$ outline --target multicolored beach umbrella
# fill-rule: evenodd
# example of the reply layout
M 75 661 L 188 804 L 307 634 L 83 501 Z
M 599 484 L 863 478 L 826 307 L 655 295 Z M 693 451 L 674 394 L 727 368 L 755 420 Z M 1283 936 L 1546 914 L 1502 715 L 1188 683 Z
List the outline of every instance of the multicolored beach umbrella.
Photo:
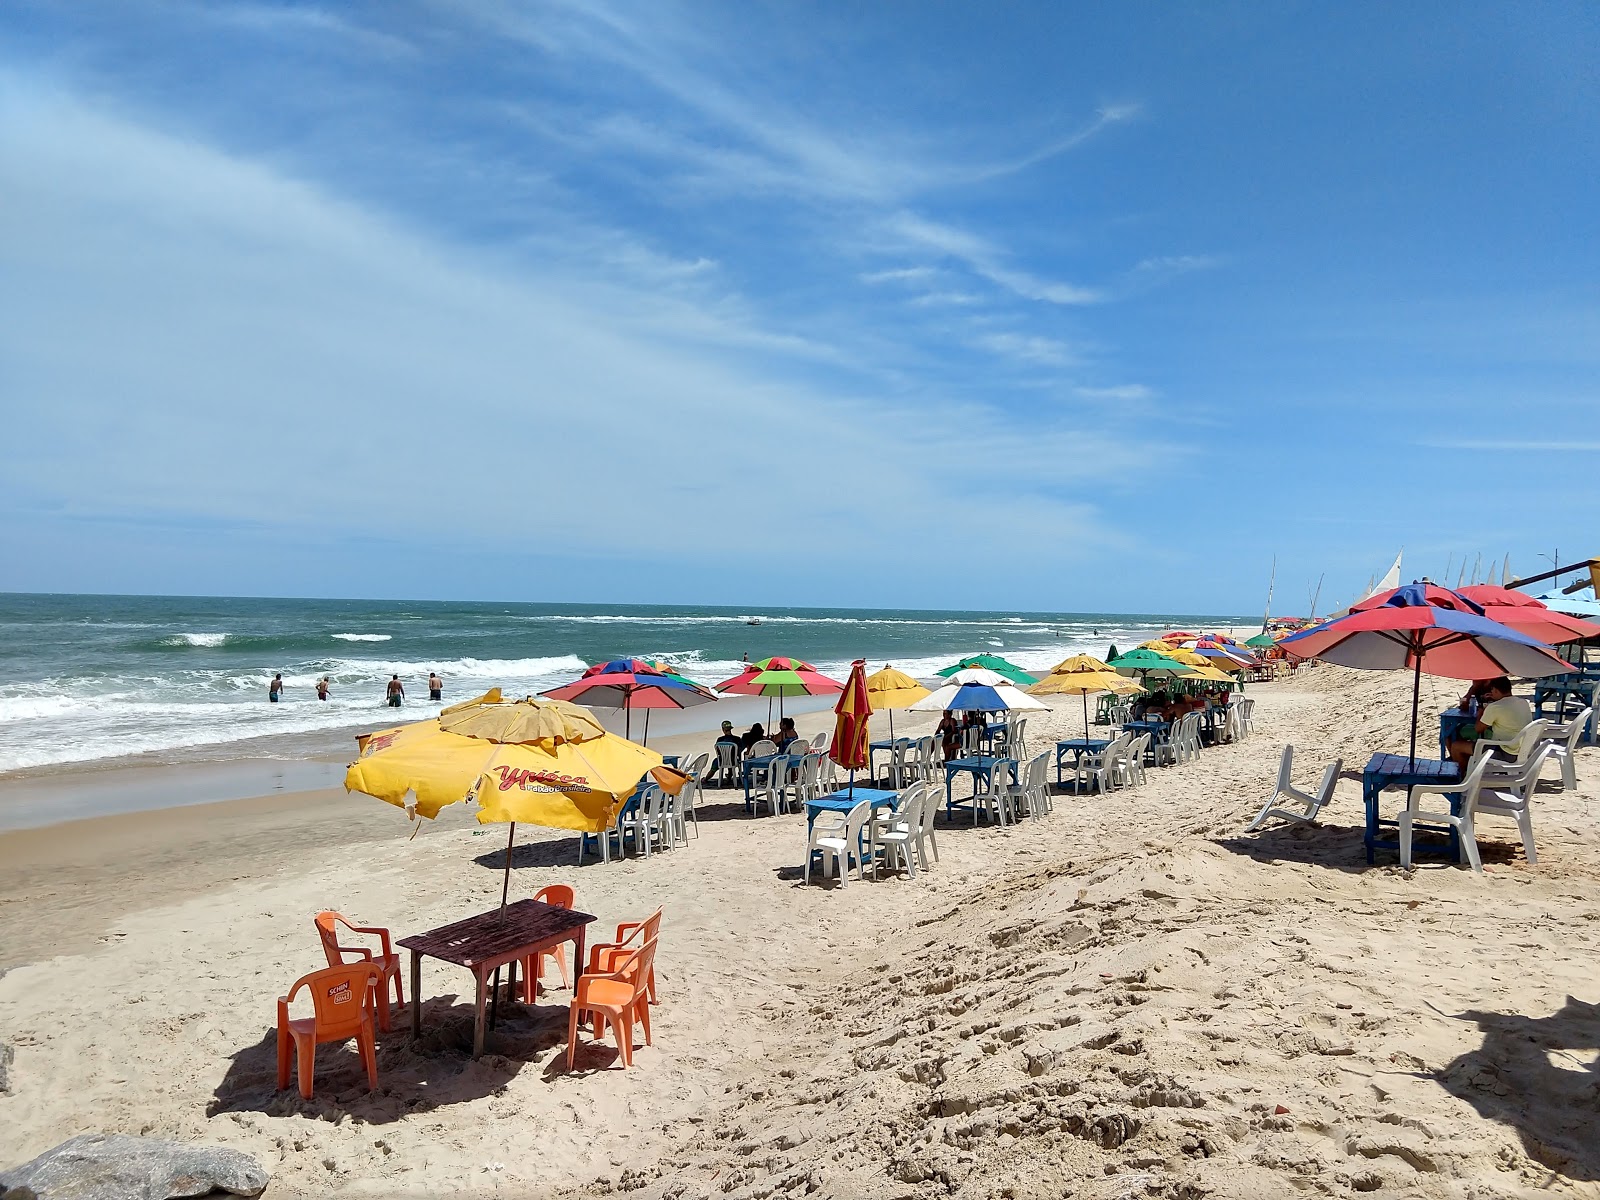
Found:
M 1195 669 L 1180 662 L 1168 654 L 1140 648 L 1111 659 L 1108 665 L 1120 673 L 1131 675 L 1180 677 L 1193 674 Z
M 996 672 L 979 668 L 967 668 L 956 672 L 947 684 L 909 707 L 911 711 L 972 711 L 989 712 L 1019 710 L 1026 711 L 1048 710 L 1048 706 L 1017 689 Z
M 830 753 L 835 763 L 851 771 L 850 787 L 853 795 L 854 772 L 868 766 L 870 739 L 869 727 L 872 706 L 865 675 L 865 660 L 858 659 L 853 662 L 850 673 L 835 707 L 836 724 Z
M 940 677 L 947 678 L 959 671 L 969 669 L 983 669 L 996 672 L 1015 684 L 1026 686 L 1038 682 L 1038 678 L 1002 657 L 990 654 L 980 654 L 962 659 L 956 663 L 937 672 Z
M 649 711 L 655 709 L 682 709 L 716 701 L 718 697 L 708 689 L 681 677 L 661 671 L 655 664 L 635 659 L 619 659 L 592 665 L 578 680 L 541 693 L 545 697 L 571 703 L 625 711 L 625 736 L 631 736 L 631 712 L 635 709 L 644 709 L 646 722 L 644 737 L 647 743 Z
M 813 665 L 802 660 L 775 656 L 753 663 L 741 673 L 715 686 L 721 693 L 773 697 L 778 698 L 780 722 L 782 717 L 783 701 L 786 697 L 834 694 L 843 690 L 843 684 L 818 672 Z
M 1395 589 L 1383 603 L 1323 623 L 1287 637 L 1278 644 L 1288 653 L 1300 659 L 1315 658 L 1353 668 L 1378 670 L 1413 669 L 1414 676 L 1410 755 L 1414 764 L 1421 673 L 1466 680 L 1508 675 L 1534 679 L 1574 670 L 1543 643 L 1483 615 L 1483 607 L 1458 593 L 1418 582 Z

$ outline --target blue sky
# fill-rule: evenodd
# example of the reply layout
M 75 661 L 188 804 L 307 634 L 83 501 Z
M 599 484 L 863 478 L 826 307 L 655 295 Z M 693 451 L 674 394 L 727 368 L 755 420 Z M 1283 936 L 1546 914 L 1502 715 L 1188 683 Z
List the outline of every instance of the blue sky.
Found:
M 0 26 L 0 589 L 1105 610 L 1258 611 L 1276 553 L 1279 612 L 1301 609 L 1324 573 L 1322 608 L 1348 599 L 1403 546 L 1410 576 L 1481 554 L 1532 573 L 1548 554 L 1600 554 L 1600 239 L 1595 238 L 1600 132 L 1600 7 L 1579 5 L 530 3 L 13 3 Z

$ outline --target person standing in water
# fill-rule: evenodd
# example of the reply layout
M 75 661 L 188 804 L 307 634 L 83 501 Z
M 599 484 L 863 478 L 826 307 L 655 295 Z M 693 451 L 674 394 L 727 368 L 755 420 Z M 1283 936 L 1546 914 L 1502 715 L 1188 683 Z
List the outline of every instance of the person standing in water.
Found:
M 276 703 L 280 702 L 283 684 L 281 673 L 276 673 L 269 685 L 269 702 Z
M 429 697 L 430 701 L 442 701 L 442 680 L 436 671 L 430 673 L 428 681 L 429 693 Z
M 326 701 L 329 695 L 330 681 L 329 677 L 325 676 L 318 680 L 316 687 L 316 694 L 319 701 Z
M 404 695 L 404 687 L 396 673 L 391 678 L 387 686 L 387 702 L 390 707 L 401 707 Z

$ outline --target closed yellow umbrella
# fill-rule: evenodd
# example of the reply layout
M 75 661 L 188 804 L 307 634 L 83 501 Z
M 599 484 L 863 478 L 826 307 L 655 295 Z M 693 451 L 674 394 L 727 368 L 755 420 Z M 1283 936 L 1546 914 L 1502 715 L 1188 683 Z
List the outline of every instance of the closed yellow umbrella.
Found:
M 866 678 L 865 687 L 873 711 L 889 710 L 890 736 L 893 737 L 893 709 L 906 708 L 931 694 L 930 690 L 905 673 L 886 665 L 883 669 Z

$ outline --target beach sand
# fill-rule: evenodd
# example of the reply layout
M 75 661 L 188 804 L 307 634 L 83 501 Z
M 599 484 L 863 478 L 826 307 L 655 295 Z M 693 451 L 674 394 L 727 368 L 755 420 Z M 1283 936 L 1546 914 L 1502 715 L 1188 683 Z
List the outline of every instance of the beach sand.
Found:
M 457 806 L 413 837 L 402 813 L 367 797 L 313 793 L 144 813 L 0 835 L 0 1038 L 15 1048 L 10 1095 L 0 1095 L 0 1166 L 21 1162 L 77 1132 L 116 1131 L 226 1144 L 256 1154 L 275 1175 L 267 1196 L 545 1195 L 968 1197 L 1269 1197 L 1366 1193 L 1427 1197 L 1600 1196 L 1600 846 L 1594 818 L 1600 751 L 1581 751 L 1579 789 L 1537 797 L 1538 865 L 1525 862 L 1510 823 L 1483 821 L 1484 876 L 1433 863 L 1407 874 L 1388 855 L 1364 865 L 1359 778 L 1345 778 L 1320 827 L 1239 833 L 1267 795 L 1284 741 L 1295 743 L 1302 784 L 1338 753 L 1355 773 L 1373 750 L 1404 748 L 1409 680 L 1322 667 L 1256 687 L 1258 735 L 1108 798 L 1058 797 L 1051 818 L 1002 830 L 940 827 L 941 862 L 917 879 L 800 887 L 803 818 L 747 818 L 734 793 L 707 792 L 700 837 L 686 850 L 577 870 L 572 836 L 519 827 L 511 894 L 571 881 L 595 935 L 665 904 L 654 1047 L 623 1072 L 609 1047 L 582 1046 L 577 1073 L 564 1071 L 566 992 L 557 988 L 534 1009 L 507 1008 L 485 1058 L 472 1063 L 469 976 L 432 960 L 424 966 L 425 1038 L 412 1045 L 403 1013 L 379 1044 L 380 1090 L 368 1094 L 352 1048 L 321 1051 L 313 1101 L 274 1091 L 274 1000 L 297 976 L 323 965 L 310 915 L 327 906 L 405 936 L 494 906 L 506 835 Z M 1077 698 L 1059 697 L 1028 729 L 1035 748 L 1082 730 Z M 1423 746 L 1459 686 L 1425 679 Z M 896 730 L 932 720 L 897 713 Z

